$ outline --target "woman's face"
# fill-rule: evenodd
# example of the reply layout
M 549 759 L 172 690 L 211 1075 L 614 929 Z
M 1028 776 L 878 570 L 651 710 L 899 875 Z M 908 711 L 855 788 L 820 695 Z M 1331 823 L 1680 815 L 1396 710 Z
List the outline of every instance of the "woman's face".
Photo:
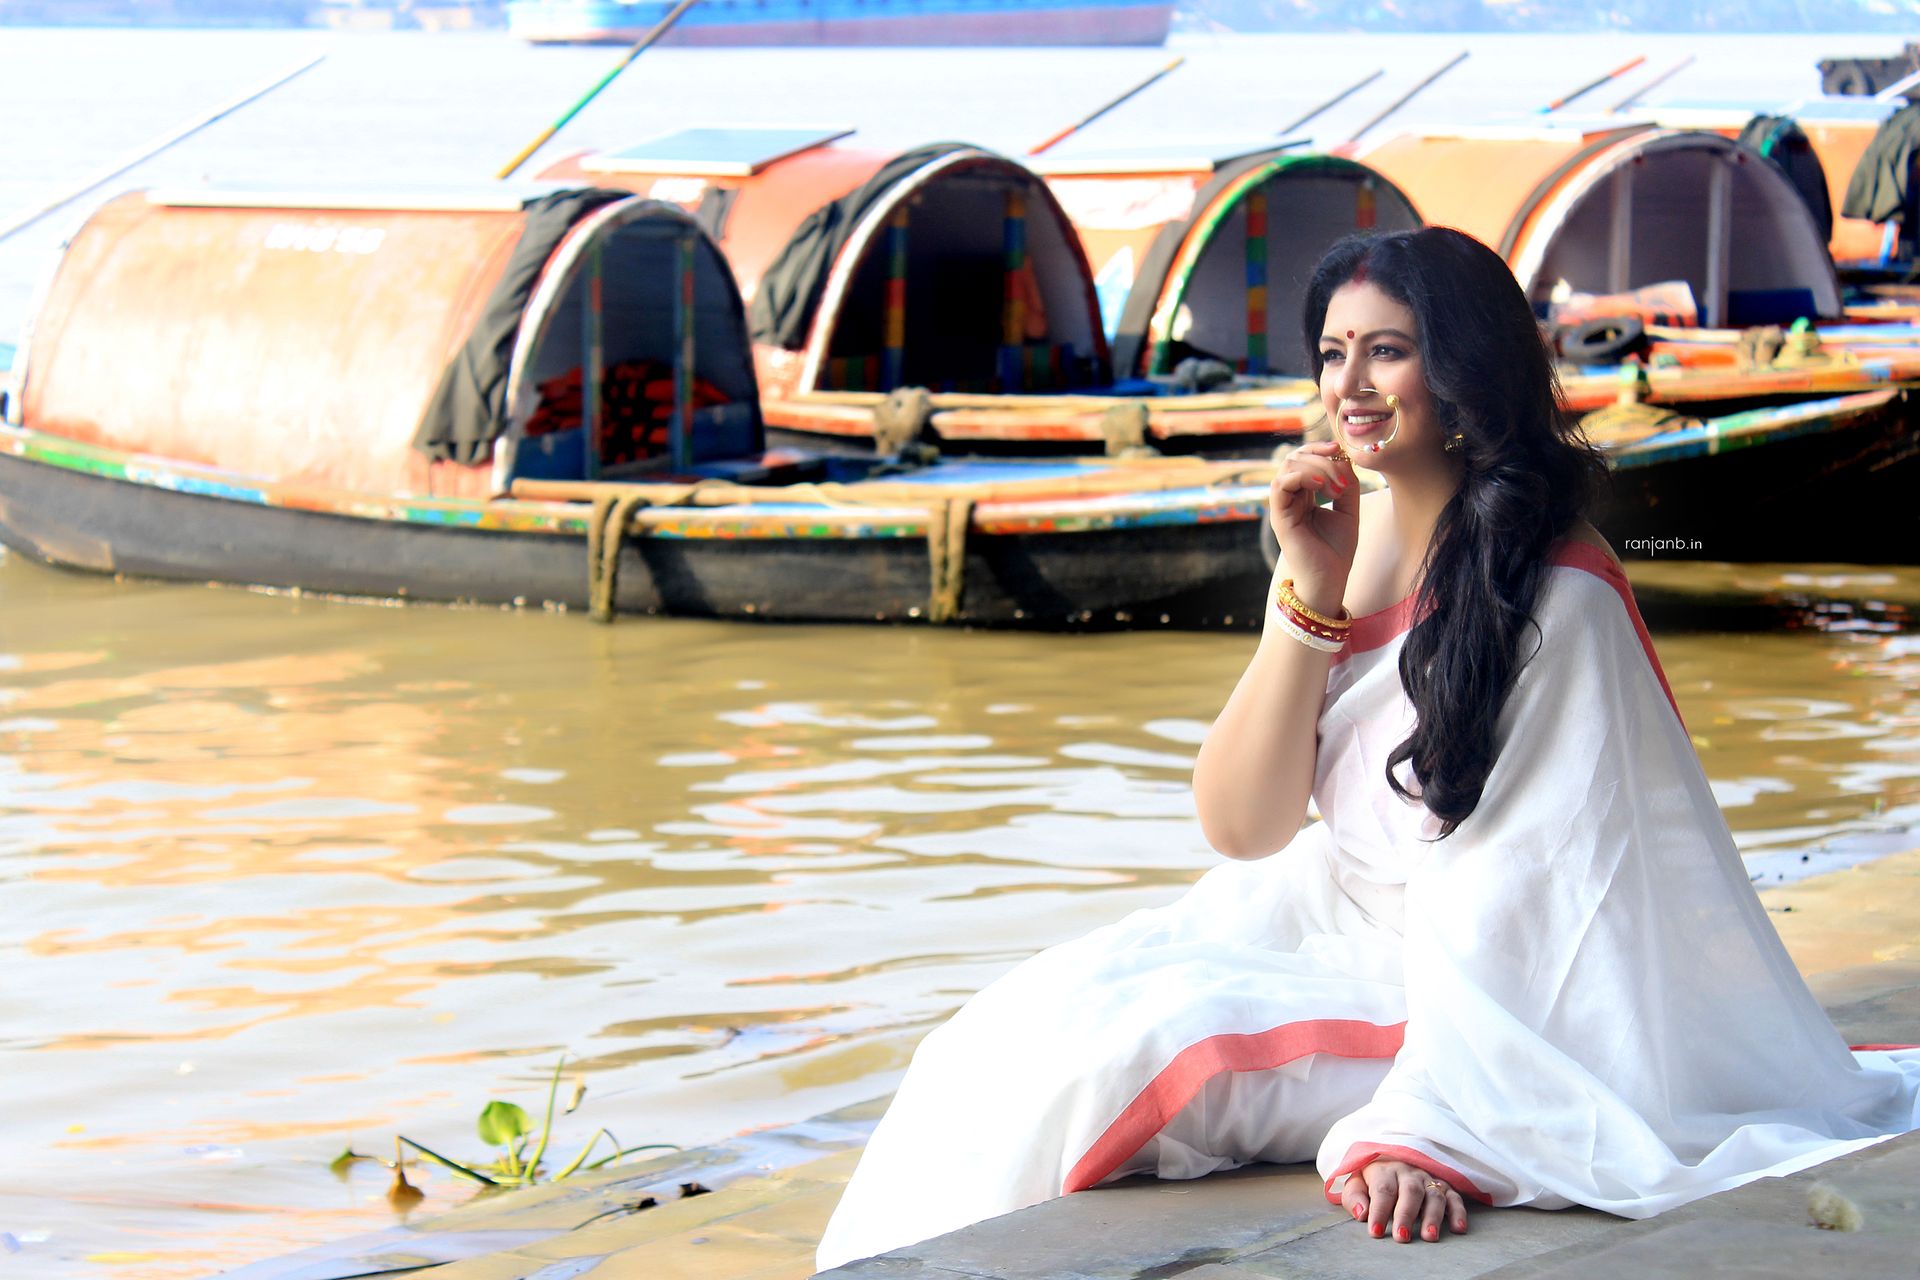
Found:
M 1323 364 L 1320 380 L 1321 398 L 1336 437 L 1355 465 L 1391 474 L 1414 462 L 1425 468 L 1443 460 L 1444 431 L 1425 381 L 1416 317 L 1411 310 L 1370 282 L 1349 282 L 1331 295 L 1319 343 Z M 1390 394 L 1398 398 L 1398 427 L 1385 399 Z

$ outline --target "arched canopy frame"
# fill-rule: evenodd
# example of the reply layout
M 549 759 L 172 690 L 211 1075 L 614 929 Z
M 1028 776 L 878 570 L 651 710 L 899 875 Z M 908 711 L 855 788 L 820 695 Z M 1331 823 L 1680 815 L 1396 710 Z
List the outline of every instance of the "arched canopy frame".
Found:
M 1703 325 L 1721 327 L 1838 315 L 1841 307 L 1838 284 L 1826 246 L 1804 202 L 1778 167 L 1722 135 L 1704 132 L 1661 130 L 1635 133 L 1592 152 L 1558 184 L 1515 214 L 1509 229 L 1511 268 L 1529 297 L 1542 304 L 1561 281 L 1582 292 L 1617 293 L 1666 280 L 1683 279 L 1693 288 Z
M 507 388 L 510 424 L 495 449 L 492 480 L 496 493 L 506 493 L 522 465 L 528 422 L 540 403 L 539 382 L 561 369 L 577 351 L 589 377 L 626 353 L 658 352 L 666 364 L 691 360 L 686 376 L 699 378 L 726 396 L 727 404 L 686 425 L 691 440 L 684 461 L 757 452 L 765 444 L 744 309 L 727 260 L 692 215 L 672 204 L 636 197 L 604 206 L 578 221 L 549 260 L 526 305 L 510 359 Z M 623 345 L 606 347 L 609 314 L 624 320 Z
M 1281 352 L 1303 355 L 1298 314 L 1282 310 L 1276 327 L 1274 312 L 1282 287 L 1296 282 L 1301 295 L 1313 267 L 1334 242 L 1353 231 L 1414 229 L 1423 224 L 1411 199 L 1398 186 L 1362 163 L 1328 155 L 1285 155 L 1261 162 L 1229 180 L 1217 190 L 1200 192 L 1181 244 L 1158 279 L 1142 276 L 1133 288 L 1157 290 L 1158 298 L 1147 325 L 1146 374 L 1171 373 L 1175 330 L 1183 305 L 1200 328 L 1180 335 L 1206 346 L 1206 321 L 1190 303 L 1212 274 L 1241 270 L 1228 251 L 1245 243 L 1247 206 L 1253 193 L 1281 191 L 1283 184 L 1310 188 L 1328 180 L 1354 188 L 1355 216 L 1351 225 L 1338 218 L 1333 225 L 1270 222 L 1262 269 L 1270 370 L 1289 371 L 1289 360 Z M 1230 323 L 1212 322 L 1244 345 L 1247 327 L 1246 308 L 1239 308 Z M 1274 255 L 1273 245 L 1285 245 L 1285 256 Z M 1327 209 L 1310 201 L 1313 216 Z
M 896 213 L 931 206 L 934 185 L 975 176 L 995 179 L 1022 194 L 1026 202 L 1026 250 L 1050 318 L 1050 339 L 1075 347 L 1103 374 L 1111 365 L 1088 261 L 1063 209 L 1039 175 L 1009 159 L 981 149 L 969 148 L 943 154 L 905 176 L 866 210 L 831 267 L 809 330 L 797 390 L 803 393 L 820 389 L 835 335 L 859 273 L 877 253 L 885 253 L 887 230 Z

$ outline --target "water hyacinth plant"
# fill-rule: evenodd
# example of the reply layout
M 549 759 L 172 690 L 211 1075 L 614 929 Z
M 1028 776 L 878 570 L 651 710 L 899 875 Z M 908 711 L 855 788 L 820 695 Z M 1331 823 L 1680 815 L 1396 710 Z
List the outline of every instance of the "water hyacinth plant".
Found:
M 490 1188 L 529 1186 L 541 1181 L 543 1162 L 550 1141 L 565 1058 L 563 1053 L 553 1072 L 543 1121 L 536 1132 L 528 1112 L 515 1103 L 497 1099 L 489 1101 L 479 1113 L 476 1127 L 481 1140 L 501 1153 L 491 1162 L 464 1163 L 443 1155 L 404 1135 L 396 1137 L 396 1191 L 405 1183 L 398 1151 L 402 1144 L 458 1176 Z M 582 1171 L 596 1170 L 634 1153 L 651 1150 L 679 1150 L 677 1144 L 653 1143 L 623 1148 L 609 1130 L 601 1126 L 569 1163 L 543 1181 L 556 1182 Z M 342 1173 L 354 1160 L 377 1159 L 348 1149 L 331 1164 L 336 1173 Z M 576 1081 L 571 1099 L 560 1115 L 571 1114 L 585 1097 L 585 1081 Z M 588 1158 L 604 1138 L 612 1150 L 587 1164 Z

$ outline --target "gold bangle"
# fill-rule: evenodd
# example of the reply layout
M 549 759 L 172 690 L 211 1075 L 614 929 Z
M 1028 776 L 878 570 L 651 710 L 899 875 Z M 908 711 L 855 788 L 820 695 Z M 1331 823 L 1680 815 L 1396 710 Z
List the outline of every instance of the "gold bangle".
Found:
M 1331 618 L 1315 611 L 1306 605 L 1293 589 L 1293 579 L 1283 579 L 1275 590 L 1276 598 L 1305 617 L 1328 627 L 1344 630 L 1351 625 L 1352 615 L 1342 606 L 1340 618 Z

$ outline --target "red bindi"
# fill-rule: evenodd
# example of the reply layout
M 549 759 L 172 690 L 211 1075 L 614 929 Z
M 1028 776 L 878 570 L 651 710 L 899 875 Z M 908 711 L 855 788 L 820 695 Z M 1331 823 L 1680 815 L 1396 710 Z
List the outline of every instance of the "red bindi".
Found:
M 1355 335 L 1354 331 L 1350 330 L 1346 332 L 1346 336 L 1349 340 L 1353 339 Z

